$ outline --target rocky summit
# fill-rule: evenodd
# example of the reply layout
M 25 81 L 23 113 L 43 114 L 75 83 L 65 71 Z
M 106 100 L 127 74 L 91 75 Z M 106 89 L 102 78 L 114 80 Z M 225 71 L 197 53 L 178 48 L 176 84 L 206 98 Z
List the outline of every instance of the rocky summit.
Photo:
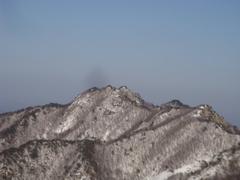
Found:
M 27 180 L 122 180 L 162 180 L 167 179 L 176 180 L 181 179 L 198 180 L 202 179 L 207 180 L 240 179 L 240 132 L 238 128 L 230 125 L 208 105 L 202 105 L 191 107 L 176 100 L 157 106 L 144 101 L 139 94 L 133 92 L 126 87 L 115 88 L 110 85 L 101 89 L 93 88 L 86 91 L 66 105 L 52 104 L 27 108 L 14 112 L 0 114 L 0 179 Z

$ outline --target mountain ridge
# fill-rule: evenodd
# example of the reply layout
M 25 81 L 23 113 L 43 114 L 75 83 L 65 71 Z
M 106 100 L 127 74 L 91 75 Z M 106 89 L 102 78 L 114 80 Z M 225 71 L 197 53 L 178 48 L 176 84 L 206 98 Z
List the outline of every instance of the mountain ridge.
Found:
M 29 174 L 36 179 L 55 179 L 54 175 L 48 175 L 51 172 L 56 175 L 66 169 L 58 164 L 51 166 L 52 161 L 44 159 L 47 157 L 57 157 L 60 152 L 56 155 L 47 147 L 41 148 L 43 144 L 39 143 L 39 149 L 40 156 L 34 159 L 29 155 L 26 156 L 31 159 L 21 159 L 8 153 L 12 163 L 6 163 L 6 158 L 3 154 L 14 150 L 19 151 L 25 144 L 26 154 L 34 154 L 34 150 L 27 148 L 33 146 L 31 142 L 45 142 L 51 146 L 51 142 L 73 143 L 74 154 L 79 146 L 85 147 L 85 142 L 91 142 L 91 156 L 87 157 L 84 153 L 78 155 L 85 158 L 75 160 L 70 158 L 71 150 L 65 147 L 60 143 L 58 148 L 62 149 L 70 159 L 66 160 L 60 163 L 69 164 L 69 172 L 56 177 L 56 179 L 63 178 L 71 179 L 78 178 L 107 180 L 110 179 L 130 179 L 180 179 L 183 177 L 190 179 L 194 176 L 195 169 L 190 167 L 190 176 L 188 171 L 183 172 L 178 170 L 192 164 L 196 164 L 197 170 L 202 172 L 201 161 L 211 162 L 212 158 L 225 150 L 235 147 L 237 155 L 232 155 L 227 158 L 226 162 L 231 162 L 231 156 L 236 159 L 231 175 L 235 176 L 240 166 L 240 162 L 238 146 L 240 146 L 240 133 L 239 129 L 229 124 L 208 105 L 201 105 L 193 107 L 184 104 L 177 100 L 173 100 L 159 106 L 144 101 L 139 94 L 131 91 L 125 86 L 118 88 L 107 86 L 102 88 L 92 88 L 82 93 L 71 102 L 64 105 L 51 103 L 47 105 L 31 107 L 19 111 L 2 114 L 0 116 L 0 171 L 6 178 L 27 179 Z M 38 171 L 39 166 L 42 162 L 41 157 L 47 163 L 45 169 L 49 169 L 50 172 L 46 171 Z M 34 161 L 35 175 L 29 171 L 25 172 L 24 169 L 30 170 L 26 164 L 30 164 Z M 8 167 L 14 170 L 22 168 L 18 175 L 8 173 Z M 221 167 L 218 174 L 217 172 L 206 178 L 212 179 L 221 172 Z M 87 164 L 81 168 L 75 164 Z M 226 176 L 226 172 L 222 169 L 222 177 Z M 25 165 L 21 165 L 20 161 L 26 161 Z M 94 166 L 88 164 L 93 161 Z M 91 172 L 86 171 L 89 167 Z M 47 151 L 44 155 L 40 153 Z M 196 176 L 196 179 L 201 178 Z

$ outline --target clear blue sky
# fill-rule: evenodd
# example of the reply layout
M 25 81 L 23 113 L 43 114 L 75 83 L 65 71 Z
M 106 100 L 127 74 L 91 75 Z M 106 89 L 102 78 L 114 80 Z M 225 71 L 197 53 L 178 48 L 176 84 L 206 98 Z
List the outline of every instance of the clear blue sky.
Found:
M 172 99 L 179 99 L 185 103 L 192 105 L 206 103 L 211 105 L 231 123 L 240 126 L 240 12 L 240 0 L 188 0 L 157 1 L 145 0 L 98 1 L 56 0 L 0 0 L 0 112 L 10 111 L 32 105 L 45 104 L 51 102 L 66 103 L 82 91 L 92 86 L 102 86 L 109 84 L 116 86 L 126 85 L 139 93 L 147 100 L 159 104 L 163 103 Z

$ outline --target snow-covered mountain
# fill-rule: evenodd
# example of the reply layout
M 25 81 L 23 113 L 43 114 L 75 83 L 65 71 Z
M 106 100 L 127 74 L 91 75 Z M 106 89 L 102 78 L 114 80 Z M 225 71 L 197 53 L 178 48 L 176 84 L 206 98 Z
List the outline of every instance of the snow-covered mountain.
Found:
M 0 115 L 0 179 L 39 179 L 50 180 L 59 179 L 106 180 L 151 180 L 174 179 L 240 179 L 240 133 L 239 129 L 230 125 L 208 105 L 200 105 L 196 107 L 185 105 L 178 100 L 174 100 L 160 106 L 156 106 L 146 102 L 137 94 L 125 87 L 116 88 L 108 86 L 101 89 L 93 88 L 84 92 L 70 103 L 65 105 L 54 104 L 32 107 L 17 111 Z

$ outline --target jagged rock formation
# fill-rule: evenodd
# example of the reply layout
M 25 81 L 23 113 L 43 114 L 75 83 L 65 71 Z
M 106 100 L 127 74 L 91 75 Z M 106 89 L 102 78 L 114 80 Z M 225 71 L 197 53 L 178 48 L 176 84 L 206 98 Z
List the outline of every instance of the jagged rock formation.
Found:
M 71 103 L 65 105 L 51 104 L 43 106 L 30 107 L 19 111 L 0 115 L 0 179 L 69 179 L 94 180 L 147 180 L 170 179 L 240 179 L 240 136 L 239 129 L 228 124 L 208 105 L 203 105 L 192 107 L 182 104 L 178 99 L 157 107 L 144 101 L 139 95 L 131 91 L 126 87 L 116 88 L 108 86 L 101 89 L 95 88 L 90 89 L 74 99 Z

